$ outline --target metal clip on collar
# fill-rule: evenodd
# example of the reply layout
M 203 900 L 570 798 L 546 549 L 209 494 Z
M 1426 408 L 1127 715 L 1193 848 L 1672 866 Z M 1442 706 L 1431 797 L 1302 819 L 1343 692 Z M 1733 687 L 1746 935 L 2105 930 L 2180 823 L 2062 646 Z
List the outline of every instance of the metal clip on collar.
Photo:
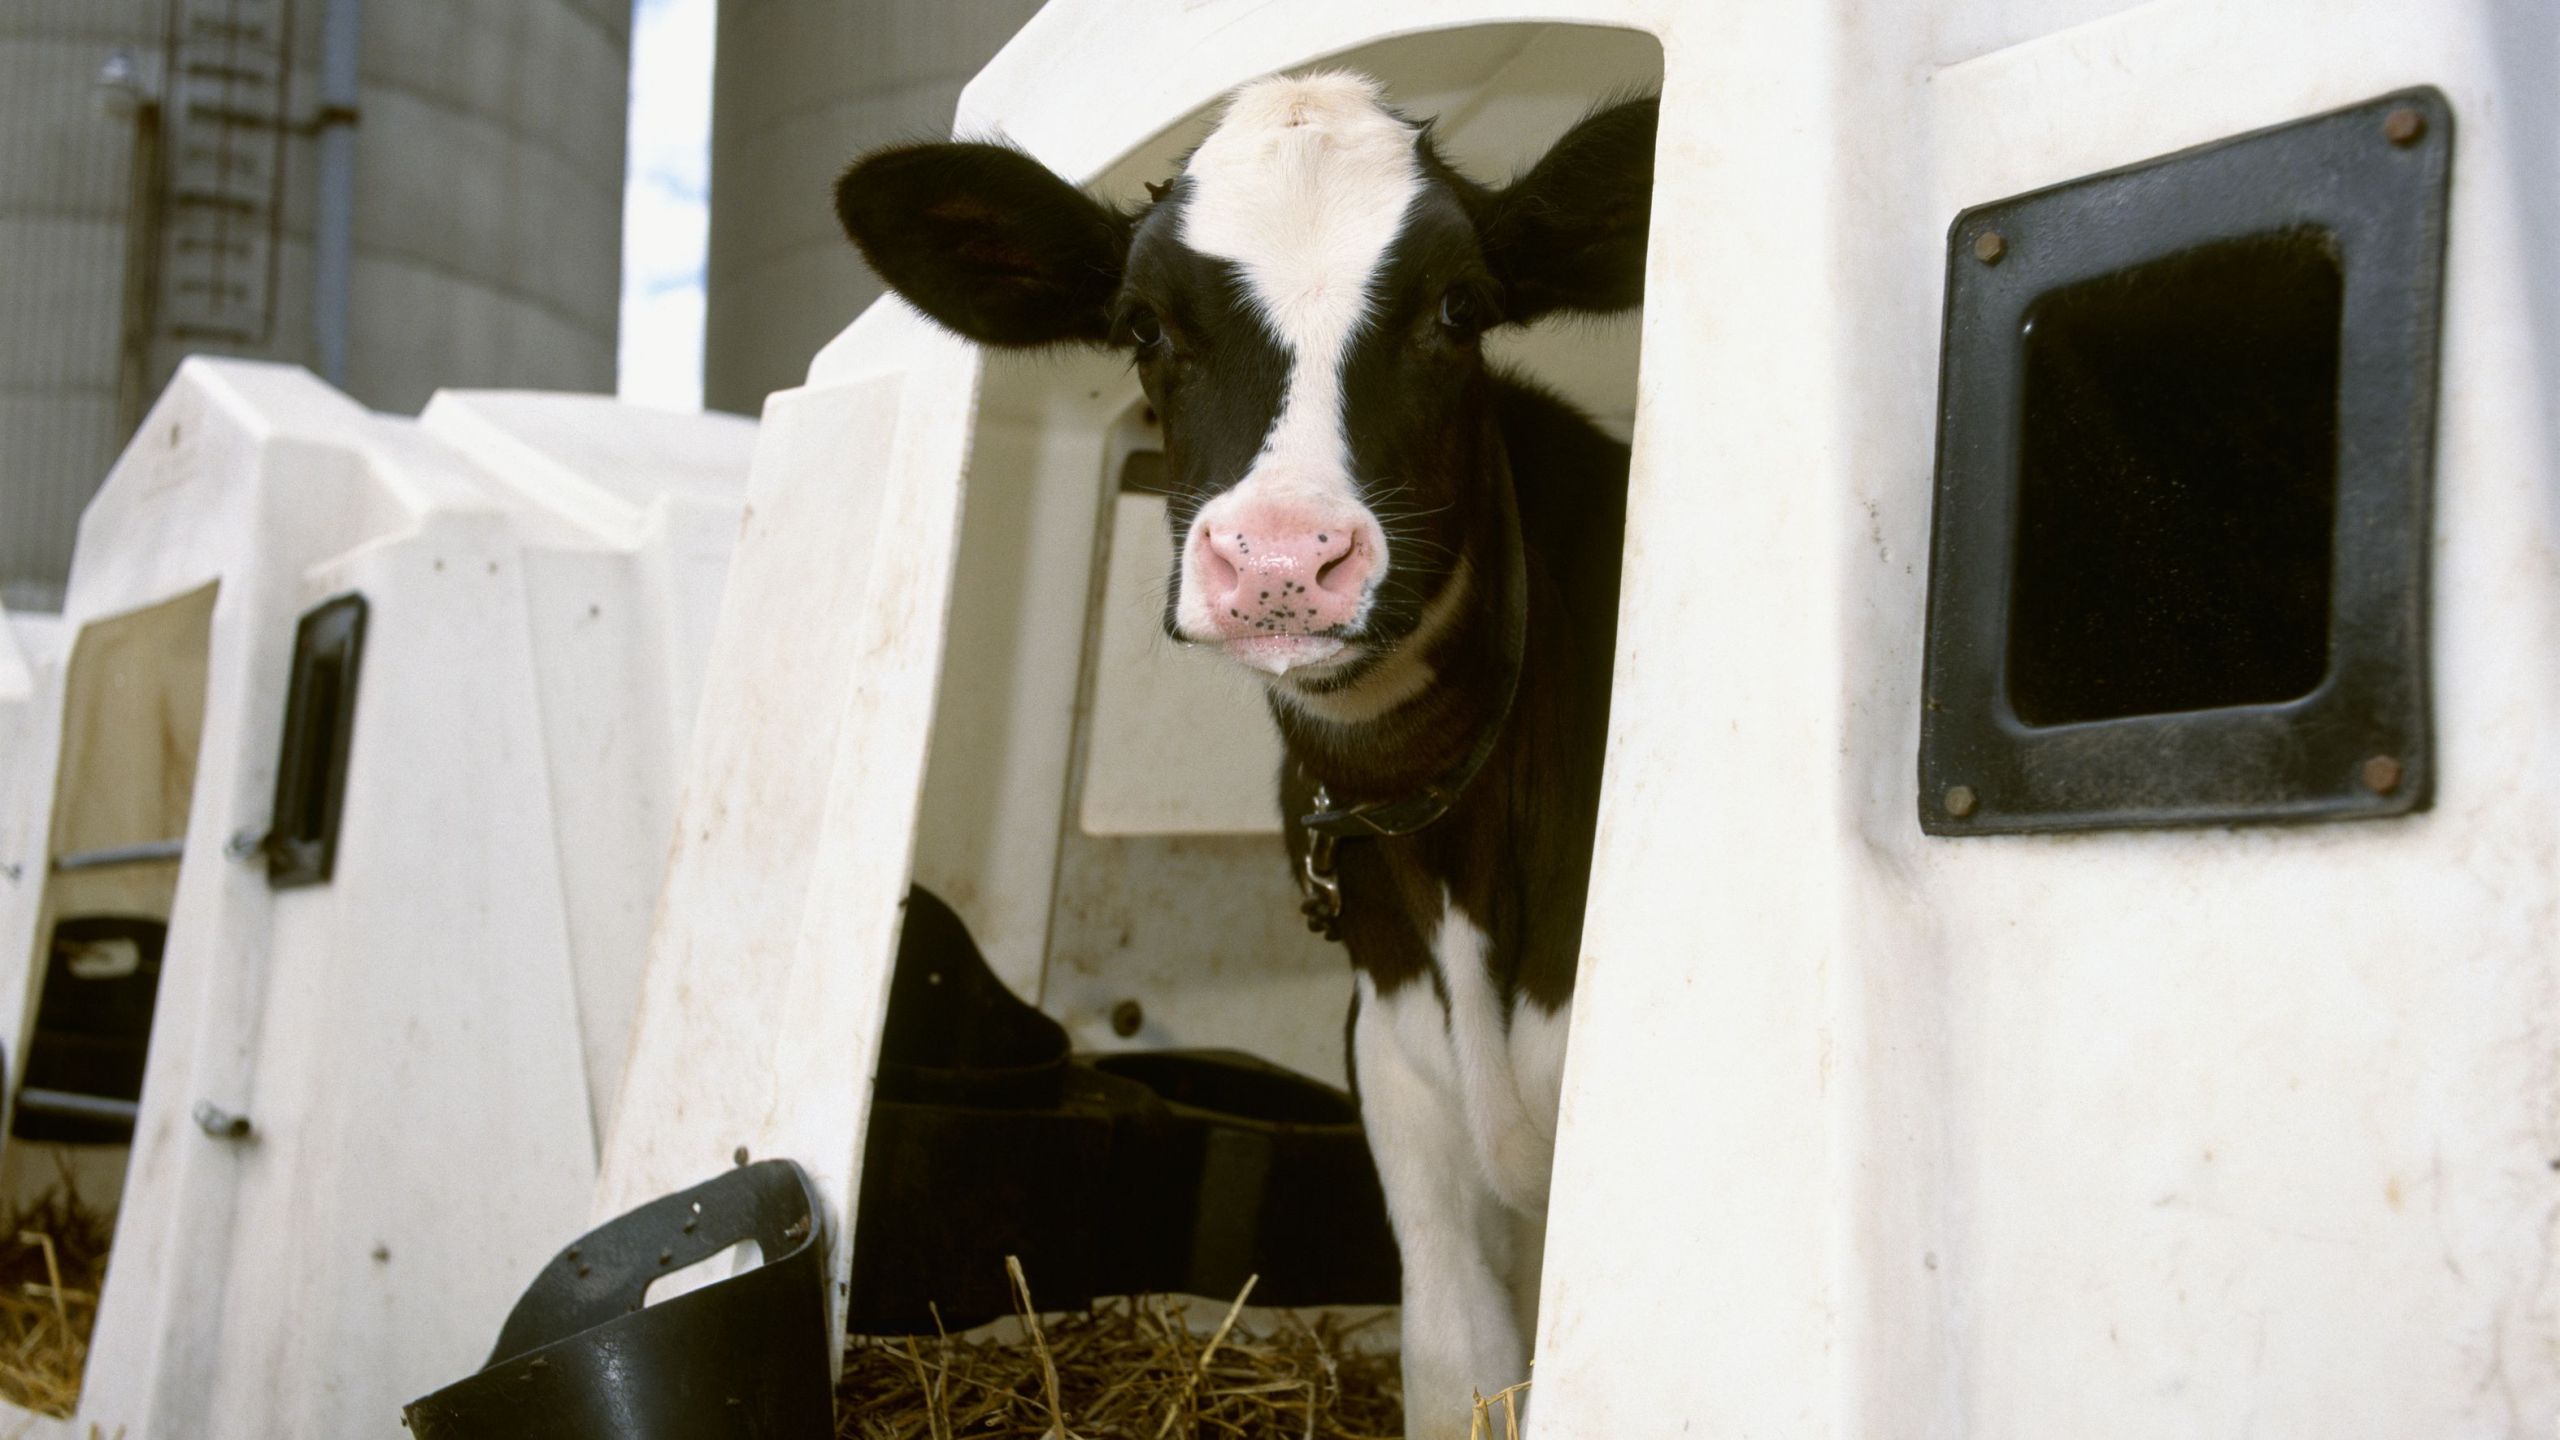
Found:
M 1415 833 L 1440 819 L 1455 801 L 1454 791 L 1436 783 L 1411 796 L 1391 801 L 1370 801 L 1336 811 L 1326 789 L 1320 785 L 1314 797 L 1315 810 L 1300 820 L 1309 837 L 1301 863 L 1302 911 L 1311 930 L 1328 940 L 1339 941 L 1342 903 L 1337 864 L 1337 845 L 1346 839 L 1398 837 Z
M 1309 842 L 1301 860 L 1300 886 L 1302 893 L 1302 913 L 1310 930 L 1328 941 L 1339 941 L 1342 900 L 1336 865 L 1336 838 L 1330 834 L 1311 832 Z M 1324 804 L 1321 790 L 1318 797 L 1319 807 Z

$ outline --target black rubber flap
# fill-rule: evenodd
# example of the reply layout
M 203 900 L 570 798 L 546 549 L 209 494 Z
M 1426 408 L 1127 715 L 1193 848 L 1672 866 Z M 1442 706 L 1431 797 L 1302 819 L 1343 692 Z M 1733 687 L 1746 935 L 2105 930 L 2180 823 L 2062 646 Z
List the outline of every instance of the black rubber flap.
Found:
M 2432 791 L 2427 585 L 2441 302 L 2455 117 L 2438 91 L 2417 89 L 1964 211 L 1950 230 L 1917 811 L 1931 835 L 2393 816 L 2427 808 Z
M 834 1433 L 821 1214 L 816 1194 L 797 1164 L 775 1159 L 756 1163 L 648 1203 L 588 1233 L 549 1262 L 511 1312 L 486 1369 L 407 1406 L 404 1418 L 413 1434 L 438 1440 L 593 1437 L 605 1440 L 823 1440 Z M 750 1239 L 765 1258 L 760 1266 L 643 1309 L 651 1283 Z
M 1069 1051 L 1068 1035 L 1056 1021 L 1018 998 L 991 972 L 960 917 L 930 891 L 915 887 L 908 896 L 883 1032 L 877 1095 L 885 1101 L 1018 1108 L 1054 1105 L 1062 1096 Z

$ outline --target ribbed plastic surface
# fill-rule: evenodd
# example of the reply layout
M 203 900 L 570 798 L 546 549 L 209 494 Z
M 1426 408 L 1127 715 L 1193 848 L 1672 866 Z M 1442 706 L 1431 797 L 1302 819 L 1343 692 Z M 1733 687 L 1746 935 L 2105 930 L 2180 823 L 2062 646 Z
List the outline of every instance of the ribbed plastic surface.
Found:
M 368 407 L 412 413 L 442 386 L 610 391 L 618 304 L 621 200 L 631 0 L 368 0 L 363 9 L 347 389 Z M 153 338 L 124 373 L 138 122 L 103 103 L 96 78 L 112 51 L 133 50 L 146 78 L 164 73 L 166 39 L 192 21 L 254 25 L 278 0 L 13 0 L 0 7 L 0 360 L 0 596 L 22 610 L 58 606 L 79 514 L 122 446 L 130 425 L 185 353 L 204 350 L 310 363 L 314 141 L 299 127 L 284 140 L 270 267 L 263 214 L 251 247 L 247 324 L 193 325 L 181 336 L 173 181 L 184 177 L 179 141 L 205 129 L 173 118 L 161 166 L 140 152 L 165 223 L 150 237 L 161 298 L 146 317 Z M 318 90 L 321 0 L 294 0 L 283 104 L 290 124 L 307 127 Z M 234 143 L 263 118 L 234 119 Z

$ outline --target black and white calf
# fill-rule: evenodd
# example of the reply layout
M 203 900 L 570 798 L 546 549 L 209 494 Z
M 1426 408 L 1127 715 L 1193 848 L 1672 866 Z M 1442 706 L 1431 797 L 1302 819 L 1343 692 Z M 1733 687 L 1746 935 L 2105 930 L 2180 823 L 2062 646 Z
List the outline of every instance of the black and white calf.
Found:
M 1524 1378 L 1566 1032 L 1603 760 L 1628 452 L 1558 400 L 1486 364 L 1482 335 L 1560 311 L 1619 311 L 1641 300 L 1657 106 L 1643 99 L 1595 112 L 1511 186 L 1490 189 L 1458 174 L 1364 76 L 1330 73 L 1257 82 L 1236 92 L 1214 131 L 1136 214 L 1104 207 L 1015 150 L 972 143 L 878 151 L 850 168 L 836 193 L 842 223 L 881 277 L 928 315 L 973 340 L 1011 348 L 1078 342 L 1127 348 L 1164 428 L 1175 556 L 1165 626 L 1178 641 L 1214 646 L 1263 675 L 1288 757 L 1281 785 L 1295 863 L 1338 926 L 1357 971 L 1351 1066 L 1404 1261 L 1403 1337 L 1409 1434 L 1463 1435 L 1471 1390 L 1489 1394 Z

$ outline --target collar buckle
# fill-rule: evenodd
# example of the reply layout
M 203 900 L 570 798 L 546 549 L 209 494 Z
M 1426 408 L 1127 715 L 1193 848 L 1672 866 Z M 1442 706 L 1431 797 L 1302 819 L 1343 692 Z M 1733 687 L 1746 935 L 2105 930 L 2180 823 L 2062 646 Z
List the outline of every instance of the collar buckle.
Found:
M 1309 929 L 1327 941 L 1339 942 L 1342 899 L 1336 864 L 1336 837 L 1312 832 L 1300 865 L 1301 910 Z
M 1337 862 L 1337 846 L 1346 839 L 1401 837 L 1415 833 L 1444 817 L 1457 796 L 1444 785 L 1431 784 L 1416 794 L 1393 800 L 1367 801 L 1336 810 L 1325 787 L 1319 786 L 1313 799 L 1315 809 L 1299 820 L 1308 837 L 1300 863 L 1301 909 L 1311 931 L 1330 941 L 1339 941 L 1342 899 Z

